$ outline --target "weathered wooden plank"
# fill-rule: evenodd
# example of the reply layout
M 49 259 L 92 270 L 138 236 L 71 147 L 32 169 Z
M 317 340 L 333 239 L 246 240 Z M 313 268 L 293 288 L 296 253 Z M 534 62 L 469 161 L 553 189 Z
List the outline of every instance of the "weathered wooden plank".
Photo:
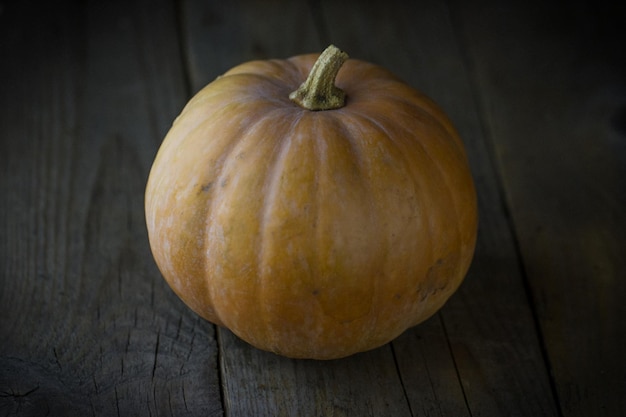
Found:
M 14 2 L 3 4 L 1 12 L 0 121 L 0 187 L 3 197 L 0 201 L 0 305 L 0 409 L 8 415 L 222 415 L 213 327 L 198 319 L 176 298 L 160 277 L 149 251 L 143 216 L 143 193 L 150 163 L 164 133 L 188 96 L 183 81 L 175 22 L 176 10 L 171 2 Z
M 236 338 L 231 332 L 220 328 L 219 333 L 225 407 L 229 416 L 303 416 L 324 415 L 347 416 L 407 416 L 411 414 L 397 371 L 392 351 L 389 346 L 374 351 L 335 361 L 312 361 L 288 359 L 257 350 Z M 234 5 L 217 2 L 188 1 L 185 12 L 189 56 L 193 89 L 196 90 L 229 68 L 249 59 L 285 58 L 297 54 L 320 50 L 324 47 L 318 43 L 320 35 L 314 24 L 312 13 L 306 2 L 277 1 L 265 2 L 261 8 L 253 1 L 238 2 Z
M 244 343 L 226 330 L 220 329 L 222 354 L 223 358 L 226 409 L 230 416 L 382 416 L 410 416 L 410 410 L 402 388 L 389 346 L 337 360 L 329 361 L 293 360 L 256 349 Z
M 183 2 L 183 21 L 188 71 L 194 93 L 198 90 L 232 67 L 243 62 L 258 59 L 283 58 L 299 54 L 318 51 L 320 47 L 319 36 L 311 12 L 304 1 L 294 1 L 272 0 L 264 1 L 262 5 L 252 0 L 244 0 L 235 2 L 187 0 Z
M 519 415 L 557 415 L 531 307 L 525 294 L 523 278 L 514 242 L 501 202 L 502 196 L 498 188 L 496 172 L 490 160 L 481 120 L 463 58 L 464 52 L 457 38 L 445 1 L 428 1 L 410 4 L 398 1 L 368 4 L 367 8 L 356 2 L 323 2 L 323 8 L 332 41 L 356 57 L 368 59 L 389 68 L 410 84 L 431 96 L 448 112 L 465 141 L 477 187 L 480 215 L 479 236 L 474 263 L 464 284 L 437 316 L 409 331 L 393 343 L 400 371 L 413 412 L 417 415 L 482 415 L 486 416 Z
M 623 45 L 626 10 L 620 2 L 504 2 L 480 1 L 469 6 L 466 2 L 454 2 L 454 11 L 471 60 L 486 125 L 492 138 L 511 214 L 545 342 L 563 416 L 626 416 L 626 305 L 623 300 L 626 290 L 626 260 L 624 256 L 626 245 L 626 156 L 624 123 L 626 112 L 626 58 Z

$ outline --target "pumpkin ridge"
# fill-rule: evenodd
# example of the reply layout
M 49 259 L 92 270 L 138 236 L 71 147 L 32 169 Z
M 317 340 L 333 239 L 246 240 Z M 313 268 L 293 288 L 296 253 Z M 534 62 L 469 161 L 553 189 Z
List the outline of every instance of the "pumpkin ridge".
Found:
M 451 185 L 449 170 L 443 169 L 442 165 L 439 161 L 434 159 L 427 145 L 431 142 L 420 141 L 414 141 L 419 145 L 425 155 L 431 162 L 431 164 L 436 171 L 439 177 L 444 184 L 443 190 L 446 192 L 448 201 L 450 201 L 454 214 L 455 219 L 462 218 L 459 208 L 462 204 L 459 203 L 458 192 L 453 192 L 457 187 Z M 450 281 L 456 286 L 447 290 L 450 295 L 456 290 L 462 280 L 458 278 L 460 276 L 459 272 L 464 264 L 457 262 L 452 262 L 454 269 L 454 273 L 450 275 L 456 278 Z M 450 256 L 455 256 L 447 252 L 436 257 L 432 255 L 433 263 L 429 271 L 434 271 L 440 268 L 443 261 L 448 261 Z M 463 232 L 460 228 L 460 221 L 447 222 L 454 225 L 455 234 L 459 241 L 463 241 Z M 406 124 L 403 124 L 398 127 L 409 134 L 412 132 Z M 442 301 L 445 303 L 449 295 Z M 432 229 L 432 226 L 429 221 L 429 228 Z M 430 236 L 434 235 L 431 229 Z M 433 245 L 429 245 L 432 250 Z M 460 257 L 464 254 L 459 253 Z M 464 161 L 455 161 L 459 163 Z M 434 142 L 439 144 L 440 142 Z
M 268 238 L 266 233 L 271 216 L 273 205 L 279 193 L 279 182 L 283 172 L 284 162 L 288 155 L 292 144 L 290 139 L 298 124 L 302 118 L 304 113 L 298 113 L 283 135 L 274 129 L 273 135 L 280 140 L 279 144 L 275 145 L 276 149 L 274 158 L 269 164 L 269 169 L 265 174 L 265 179 L 263 187 L 264 193 L 264 201 L 262 205 L 263 212 L 260 217 L 259 230 L 257 264 L 258 277 L 257 278 L 257 300 L 259 304 L 259 313 L 265 326 L 265 339 L 270 341 L 268 348 L 275 350 L 277 348 L 276 333 L 273 329 L 273 319 L 264 304 L 264 301 L 271 298 L 267 295 L 268 289 L 267 281 L 271 278 L 271 274 L 268 276 L 265 264 L 265 259 L 268 243 Z
M 454 268 L 454 273 L 448 275 L 454 278 L 447 281 L 454 286 L 446 289 L 447 296 L 441 300 L 443 305 L 456 290 L 461 283 L 470 265 L 465 260 L 473 255 L 476 233 L 476 225 L 473 230 L 474 242 L 468 242 L 466 236 L 468 230 L 460 228 L 467 223 L 459 220 L 465 218 L 463 214 L 465 203 L 461 195 L 472 195 L 473 207 L 469 211 L 476 212 L 475 204 L 475 194 L 473 182 L 471 181 L 461 186 L 456 183 L 458 178 L 467 179 L 465 171 L 469 173 L 469 166 L 462 142 L 453 126 L 443 113 L 442 116 L 447 124 L 432 115 L 433 120 L 439 127 L 443 127 L 443 140 L 429 141 L 419 140 L 415 142 L 422 148 L 424 154 L 432 164 L 444 184 L 443 188 L 447 195 L 447 201 L 451 201 L 451 207 L 453 211 L 454 221 L 445 224 L 454 223 L 455 238 L 463 244 L 457 249 L 456 253 L 447 250 L 438 257 L 431 257 L 434 262 L 429 272 L 449 267 L 450 263 Z M 398 128 L 405 131 L 407 135 L 413 134 L 409 124 L 399 124 Z M 443 160 L 433 158 L 433 146 L 437 148 L 436 155 L 446 155 L 447 159 Z M 470 187 L 467 193 L 459 192 L 463 187 Z M 435 312 L 438 308 L 431 306 L 431 311 Z M 441 146 L 446 152 L 440 151 Z M 436 288 L 436 292 L 441 290 Z
M 264 74 L 257 74 L 250 72 L 243 72 L 220 76 L 194 96 L 183 109 L 177 119 L 190 117 L 189 113 L 195 111 L 202 111 L 203 107 L 216 104 L 220 107 L 225 107 L 229 104 L 240 104 L 243 108 L 240 112 L 246 112 L 245 105 L 258 106 L 261 99 L 263 103 L 270 103 L 278 107 L 284 107 L 291 102 L 283 97 L 288 93 L 290 87 L 281 80 L 280 75 L 272 76 Z M 228 104 L 218 104 L 222 102 Z
M 192 96 L 179 115 L 175 120 L 189 117 L 190 112 L 198 108 L 202 109 L 207 103 L 212 105 L 217 102 L 220 107 L 226 106 L 223 104 L 219 104 L 221 102 L 229 104 L 235 102 L 234 98 L 236 93 L 240 91 L 246 91 L 247 82 L 245 85 L 238 84 L 233 87 L 227 78 L 231 76 L 221 75 L 204 87 L 199 90 L 196 94 Z M 248 101 L 245 96 L 235 101 L 246 104 Z M 225 100 L 219 100 L 223 98 Z
M 365 113 L 352 110 L 350 116 L 358 118 L 363 123 L 368 123 L 369 126 L 379 131 L 383 137 L 387 139 L 386 144 L 395 148 L 399 159 L 403 162 L 403 166 L 402 170 L 409 179 L 413 187 L 412 193 L 418 206 L 420 212 L 424 211 L 423 202 L 419 196 L 429 189 L 425 186 L 421 175 L 416 175 L 411 167 L 413 165 L 408 158 L 406 149 L 406 145 L 402 145 L 396 140 L 396 136 L 384 125 L 383 121 L 379 119 L 378 115 L 374 116 Z M 427 221 L 425 222 L 419 221 L 427 232 L 415 238 L 428 238 L 428 243 L 423 246 L 429 249 L 429 258 L 433 259 L 434 255 L 432 250 L 433 244 L 433 237 L 435 234 L 432 228 L 432 224 Z M 411 280 L 411 277 L 407 277 L 407 280 Z
M 234 67 L 225 72 L 219 78 L 232 76 L 235 75 L 247 74 L 267 76 L 282 83 L 297 83 L 300 76 L 300 72 L 298 68 L 294 68 L 286 69 L 284 64 L 294 64 L 290 61 L 295 57 L 284 59 L 254 60 L 245 62 Z M 298 83 L 294 86 L 297 87 Z
M 239 73 L 235 74 L 229 75 L 223 77 L 250 78 L 260 80 L 264 85 L 251 89 L 247 85 L 240 90 L 246 94 L 241 98 L 244 100 L 249 100 L 248 94 L 257 100 L 261 99 L 265 102 L 275 104 L 279 104 L 282 108 L 286 104 L 290 104 L 290 100 L 284 98 L 284 93 L 289 91 L 289 89 L 284 81 L 278 76 L 270 76 L 265 74 L 245 73 Z M 234 81 L 231 79 L 225 81 L 232 82 Z M 267 91 L 270 86 L 271 90 Z
M 193 111 L 200 113 L 209 113 L 210 116 L 202 118 L 198 123 L 183 130 L 178 120 L 183 120 L 182 114 L 175 121 L 168 136 L 174 134 L 176 138 L 176 142 L 164 141 L 162 145 L 165 148 L 159 153 L 165 153 L 168 147 L 179 147 L 183 144 L 190 138 L 194 137 L 197 130 L 209 125 L 214 124 L 223 117 L 231 113 L 240 114 L 251 110 L 254 112 L 255 108 L 249 104 L 248 100 L 234 100 L 229 96 L 230 99 L 224 104 L 215 104 L 215 99 L 198 101 L 191 107 L 187 106 L 183 111 L 185 114 L 184 120 L 193 119 L 193 115 L 187 114 Z M 232 134 L 234 135 L 240 134 L 245 128 L 242 127 Z M 255 107 L 260 107 L 257 103 Z M 258 118 L 263 118 L 260 114 Z M 228 146 L 235 146 L 233 144 Z
M 363 146 L 360 140 L 360 132 L 356 131 L 352 128 L 353 124 L 341 119 L 346 115 L 338 116 L 331 114 L 331 118 L 335 123 L 337 128 L 341 130 L 341 135 L 350 146 L 351 152 L 355 161 L 355 165 L 358 169 L 358 176 L 363 178 L 361 183 L 365 189 L 365 194 L 372 196 L 372 191 L 371 177 L 368 169 L 366 169 L 366 160 L 363 150 Z M 377 307 L 382 303 L 379 296 L 380 277 L 374 276 L 373 281 L 372 292 L 370 296 L 371 301 L 369 310 L 367 314 L 370 318 L 370 324 L 367 329 L 368 331 L 363 336 L 359 342 L 364 346 L 369 345 L 372 339 L 372 335 L 377 331 L 376 327 L 379 320 L 379 314 L 371 314 L 372 310 L 380 313 L 381 309 Z M 381 209 L 378 204 L 373 204 L 369 211 L 368 216 L 371 220 L 376 222 L 376 226 L 380 227 Z M 384 249 L 384 259 L 380 264 L 380 270 L 386 271 L 386 265 L 388 261 L 389 243 L 386 241 L 379 246 Z M 371 222 L 363 227 L 371 225 Z
M 170 165 L 175 162 L 177 158 L 171 156 L 172 149 L 187 149 L 189 140 L 193 140 L 199 134 L 198 130 L 209 124 L 213 124 L 222 117 L 220 113 L 212 113 L 210 117 L 205 118 L 190 129 L 181 129 L 186 126 L 177 126 L 172 128 L 161 145 L 154 162 L 149 179 L 147 189 L 160 189 L 165 178 L 163 168 L 165 164 Z M 193 230 L 200 234 L 197 239 L 203 242 L 202 248 L 207 247 L 205 242 L 208 237 L 208 231 L 205 225 L 207 216 L 211 213 L 211 209 L 201 202 L 207 199 L 211 200 L 214 189 L 209 187 L 201 194 L 202 200 L 198 199 L 199 195 L 193 198 L 194 205 L 197 209 L 196 215 L 189 218 L 182 216 L 182 221 L 187 222 L 184 229 Z M 195 312 L 208 319 L 210 317 L 214 320 L 222 322 L 213 306 L 215 305 L 210 295 L 209 286 L 204 282 L 193 284 L 199 290 L 191 292 L 191 296 L 181 297 Z M 158 266 L 168 272 L 163 274 L 171 286 L 179 296 L 185 293 L 183 289 L 184 281 L 182 277 L 177 280 L 170 276 L 180 274 L 180 267 L 165 263 L 165 259 L 160 259 L 165 264 Z M 184 245 L 173 245 L 172 251 L 185 252 L 192 258 L 199 260 L 199 269 L 207 276 L 207 258 L 199 252 L 185 250 Z M 225 140 L 227 144 L 220 153 L 218 165 L 222 164 L 235 144 L 232 140 Z M 163 233 L 162 226 L 157 227 L 154 220 L 148 225 L 154 238 Z M 194 184 L 193 190 L 183 191 L 186 187 L 181 187 L 181 198 L 186 199 L 192 194 L 197 193 L 196 186 L 203 187 L 203 184 Z M 182 234 L 178 236 L 169 236 L 172 241 L 189 242 Z M 218 108 L 226 114 L 230 111 L 229 106 L 225 105 Z M 201 299 L 209 303 L 209 308 L 201 309 Z M 234 137 L 240 134 L 243 129 L 240 128 L 230 134 Z M 149 203 L 148 198 L 145 203 Z
M 352 57 L 345 62 L 337 76 L 336 82 L 338 87 L 348 89 L 355 91 L 362 90 L 366 91 L 368 95 L 375 90 L 385 91 L 385 84 L 390 83 L 398 83 L 403 84 L 402 80 L 390 71 L 378 65 Z
M 228 162 L 236 151 L 246 139 L 250 139 L 260 124 L 266 122 L 269 115 L 259 110 L 255 118 L 250 118 L 246 119 L 246 124 L 242 126 L 230 135 L 232 139 L 220 158 L 221 163 L 219 164 L 215 173 L 215 184 L 223 184 L 228 174 Z M 204 246 L 205 251 L 211 246 L 207 240 L 211 238 L 211 231 L 213 224 L 213 219 L 211 218 L 217 210 L 217 205 L 223 201 L 219 198 L 212 198 L 206 210 L 205 216 L 207 224 L 204 231 L 205 237 L 205 242 Z M 208 302 L 212 306 L 216 306 L 215 295 L 211 288 L 211 283 L 206 284 Z M 210 279 L 210 273 L 211 269 L 209 264 L 212 260 L 209 256 L 205 256 L 203 268 L 206 277 Z M 226 324 L 218 307 L 213 309 L 215 314 L 221 323 Z M 280 113 L 280 110 L 276 109 L 272 112 Z
M 337 135 L 340 139 L 349 144 L 350 152 L 356 160 L 355 166 L 357 166 L 359 171 L 359 176 L 363 174 L 361 153 L 358 145 L 358 141 L 353 133 L 342 119 L 329 111 L 323 118 L 317 118 L 317 123 L 324 125 L 323 130 L 340 131 Z M 328 139 L 322 137 L 314 141 L 315 145 L 315 154 L 317 170 L 316 183 L 315 187 L 317 191 L 316 200 L 316 207 L 323 205 L 320 189 L 321 189 L 319 178 L 324 175 L 333 175 L 328 173 L 333 167 L 323 163 L 326 158 L 323 156 L 325 152 L 320 144 L 327 141 L 330 142 L 337 138 Z M 315 247 L 318 248 L 322 245 L 324 229 L 320 227 L 316 228 Z M 328 317 L 337 322 L 337 317 L 326 311 L 321 302 L 318 300 L 321 311 Z M 367 312 L 351 320 L 352 321 L 357 320 L 369 314 L 372 310 L 371 304 Z M 370 298 L 373 299 L 376 292 L 375 287 Z M 368 188 L 367 184 L 363 186 L 367 193 Z M 330 123 L 334 124 L 334 127 L 329 127 Z M 362 342 L 368 339 L 363 337 Z M 319 259 L 317 264 L 322 263 Z M 322 222 L 316 220 L 318 224 Z M 325 144 L 324 148 L 328 147 Z
M 354 341 L 357 348 L 368 345 L 366 333 L 370 330 L 376 299 L 376 278 L 370 269 L 362 267 L 369 263 L 378 264 L 376 260 L 367 260 L 363 263 L 351 256 L 346 258 L 342 255 L 346 249 L 356 256 L 355 248 L 373 245 L 364 243 L 372 240 L 372 235 L 363 230 L 368 227 L 369 219 L 376 219 L 375 213 L 370 208 L 368 185 L 362 176 L 364 166 L 358 158 L 358 141 L 335 112 L 313 113 L 316 125 L 311 126 L 311 131 L 324 132 L 316 137 L 316 170 L 319 182 L 315 199 L 319 208 L 316 221 L 318 226 L 313 234 L 317 272 L 315 277 L 320 289 L 315 295 L 316 303 L 319 307 L 319 324 L 325 328 L 325 339 L 346 337 Z M 337 218 L 328 215 L 338 210 L 341 212 L 341 219 L 357 221 L 349 227 L 344 227 L 343 220 L 336 224 Z M 357 210 L 350 213 L 340 208 L 345 203 Z M 343 186 L 336 181 L 347 181 Z M 336 155 L 343 155 L 340 159 L 336 159 Z
M 393 95 L 382 89 L 376 95 L 376 99 L 384 99 L 394 103 L 398 103 L 402 105 L 400 108 L 407 107 L 417 111 L 426 116 L 425 121 L 427 120 L 442 129 L 453 141 L 456 152 L 465 155 L 463 144 L 451 122 L 435 102 L 429 98 L 415 90 L 412 91 L 413 95 L 407 96 Z

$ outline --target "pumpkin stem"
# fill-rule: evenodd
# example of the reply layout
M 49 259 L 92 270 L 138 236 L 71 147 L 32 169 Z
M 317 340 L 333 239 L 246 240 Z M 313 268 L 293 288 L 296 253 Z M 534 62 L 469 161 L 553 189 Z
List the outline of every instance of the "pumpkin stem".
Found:
M 331 45 L 323 51 L 313 66 L 307 78 L 297 90 L 292 92 L 289 96 L 290 99 L 306 109 L 315 111 L 320 110 L 328 110 L 340 108 L 345 105 L 345 92 L 334 85 L 336 76 L 343 63 L 348 59 L 348 55 L 333 45 Z

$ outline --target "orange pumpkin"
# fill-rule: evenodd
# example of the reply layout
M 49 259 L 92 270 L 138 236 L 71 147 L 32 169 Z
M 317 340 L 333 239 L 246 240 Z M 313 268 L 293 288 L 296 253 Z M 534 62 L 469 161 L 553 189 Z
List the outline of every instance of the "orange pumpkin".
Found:
M 151 169 L 145 196 L 146 219 L 152 253 L 165 279 L 182 300 L 200 316 L 231 331 L 254 346 L 290 357 L 326 359 L 337 358 L 378 347 L 434 314 L 460 285 L 472 261 L 477 231 L 477 212 L 475 191 L 462 142 L 447 117 L 432 101 L 379 66 L 348 58 L 332 45 L 321 55 L 303 55 L 287 59 L 248 62 L 234 68 L 205 87 L 186 105 L 164 140 Z

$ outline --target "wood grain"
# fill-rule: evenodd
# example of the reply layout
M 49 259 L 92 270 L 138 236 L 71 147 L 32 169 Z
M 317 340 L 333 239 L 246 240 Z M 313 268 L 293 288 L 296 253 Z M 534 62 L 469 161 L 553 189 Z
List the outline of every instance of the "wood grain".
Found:
M 474 70 L 479 101 L 491 136 L 515 230 L 545 343 L 563 414 L 567 416 L 625 415 L 626 411 L 626 304 L 622 301 L 626 290 L 624 253 L 626 233 L 626 166 L 623 124 L 626 106 L 626 62 L 622 43 L 626 11 L 623 6 L 612 2 L 575 2 L 554 6 L 541 2 L 508 2 L 506 6 L 496 2 L 484 1 L 478 6 L 483 11 L 479 16 L 463 2 L 455 2 L 455 11 Z
M 247 61 L 261 59 L 284 58 L 302 53 L 313 52 L 320 50 L 319 33 L 316 27 L 312 12 L 305 1 L 266 0 L 261 7 L 258 2 L 251 0 L 241 0 L 236 2 L 188 0 L 183 0 L 182 7 L 183 40 L 187 67 L 194 93 L 234 66 Z
M 194 317 L 165 285 L 152 260 L 145 231 L 142 197 L 149 166 L 162 136 L 186 98 L 181 69 L 172 3 L 89 2 L 78 6 L 75 2 L 54 2 L 54 6 L 16 1 L 2 8 L 2 54 L 12 65 L 1 65 L 3 83 L 1 124 L 2 186 L 0 244 L 2 267 L 0 366 L 0 410 L 8 415 L 150 415 L 160 413 L 179 415 L 222 415 L 217 373 L 217 353 L 212 326 Z
M 330 361 L 296 360 L 285 358 L 250 347 L 227 330 L 220 329 L 220 346 L 223 356 L 224 382 L 226 409 L 229 416 L 301 416 L 411 416 L 410 407 L 405 397 L 393 357 L 389 346 L 343 359 Z

